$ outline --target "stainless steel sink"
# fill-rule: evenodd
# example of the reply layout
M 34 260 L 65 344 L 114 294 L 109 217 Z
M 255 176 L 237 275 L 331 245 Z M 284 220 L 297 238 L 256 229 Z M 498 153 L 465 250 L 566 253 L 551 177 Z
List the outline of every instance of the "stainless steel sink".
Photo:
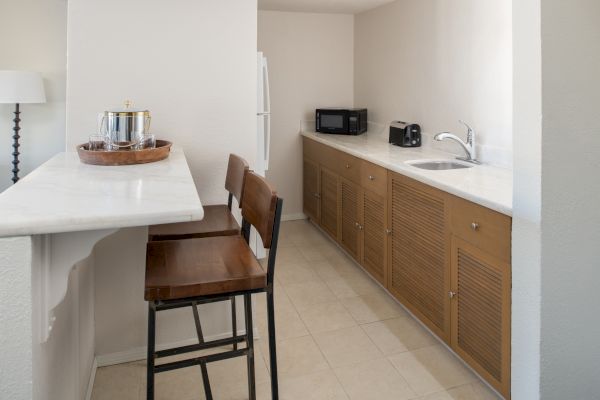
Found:
M 471 168 L 475 165 L 472 164 L 455 160 L 418 160 L 414 161 L 407 161 L 406 164 L 410 165 L 417 168 L 429 170 L 445 170 L 460 169 Z

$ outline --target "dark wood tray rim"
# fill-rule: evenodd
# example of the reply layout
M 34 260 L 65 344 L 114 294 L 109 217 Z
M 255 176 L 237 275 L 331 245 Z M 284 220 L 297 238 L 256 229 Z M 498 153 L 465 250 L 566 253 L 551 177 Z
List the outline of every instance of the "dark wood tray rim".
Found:
M 172 143 L 168 141 L 156 139 L 156 148 L 149 149 L 135 150 L 96 151 L 87 150 L 88 144 L 86 143 L 78 145 L 76 148 L 81 162 L 86 164 L 110 166 L 131 165 L 155 162 L 165 159 L 169 156 Z

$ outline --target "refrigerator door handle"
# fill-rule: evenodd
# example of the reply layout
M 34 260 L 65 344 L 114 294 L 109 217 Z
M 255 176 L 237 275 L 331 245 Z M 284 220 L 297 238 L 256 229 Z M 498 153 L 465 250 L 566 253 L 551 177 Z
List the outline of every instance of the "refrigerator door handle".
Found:
M 270 113 L 268 113 L 264 116 L 265 118 L 265 123 L 266 127 L 265 132 L 265 138 L 264 142 L 265 146 L 265 153 L 264 168 L 266 172 L 269 168 L 270 152 L 271 126 L 271 117 Z
M 269 113 L 271 112 L 270 101 L 270 88 L 269 79 L 268 66 L 267 59 L 263 57 L 263 68 L 264 90 L 264 97 L 265 101 L 264 110 L 265 113 Z
M 264 168 L 266 172 L 269 168 L 270 152 L 271 126 L 271 118 L 270 114 L 271 110 L 270 103 L 270 89 L 268 67 L 267 59 L 263 56 L 262 68 L 264 87 L 264 113 L 260 113 L 265 116 L 264 149 Z

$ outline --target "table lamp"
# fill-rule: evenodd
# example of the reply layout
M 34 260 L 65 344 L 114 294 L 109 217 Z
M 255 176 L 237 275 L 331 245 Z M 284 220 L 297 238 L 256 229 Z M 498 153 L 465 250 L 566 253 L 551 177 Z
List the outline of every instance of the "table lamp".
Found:
M 45 103 L 46 101 L 42 77 L 39 73 L 24 71 L 16 71 L 0 70 L 0 103 L 15 104 L 15 108 L 13 144 L 13 170 L 12 168 L 13 175 L 12 180 L 15 184 L 19 179 L 18 174 L 19 170 L 18 166 L 19 162 L 19 134 L 20 128 L 19 124 L 21 120 L 19 117 L 20 113 L 19 106 L 24 103 Z

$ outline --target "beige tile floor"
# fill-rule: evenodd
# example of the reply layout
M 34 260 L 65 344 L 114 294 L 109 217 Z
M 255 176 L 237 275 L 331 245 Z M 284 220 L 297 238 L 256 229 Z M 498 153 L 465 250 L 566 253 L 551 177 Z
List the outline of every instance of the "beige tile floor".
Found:
M 316 228 L 306 221 L 295 221 L 282 224 L 276 271 L 276 316 L 278 363 L 281 399 L 314 400 L 399 400 L 408 399 L 431 400 L 493 400 L 499 398 L 419 324 L 378 285 Z M 145 361 L 98 368 L 93 391 L 92 399 L 145 399 Z M 208 368 L 214 399 L 247 399 L 246 361 L 243 357 L 210 364 Z M 204 399 L 199 366 L 158 374 L 156 380 L 156 399 Z M 261 338 L 256 341 L 256 364 L 257 398 L 270 400 L 265 296 L 255 295 L 255 322 Z

